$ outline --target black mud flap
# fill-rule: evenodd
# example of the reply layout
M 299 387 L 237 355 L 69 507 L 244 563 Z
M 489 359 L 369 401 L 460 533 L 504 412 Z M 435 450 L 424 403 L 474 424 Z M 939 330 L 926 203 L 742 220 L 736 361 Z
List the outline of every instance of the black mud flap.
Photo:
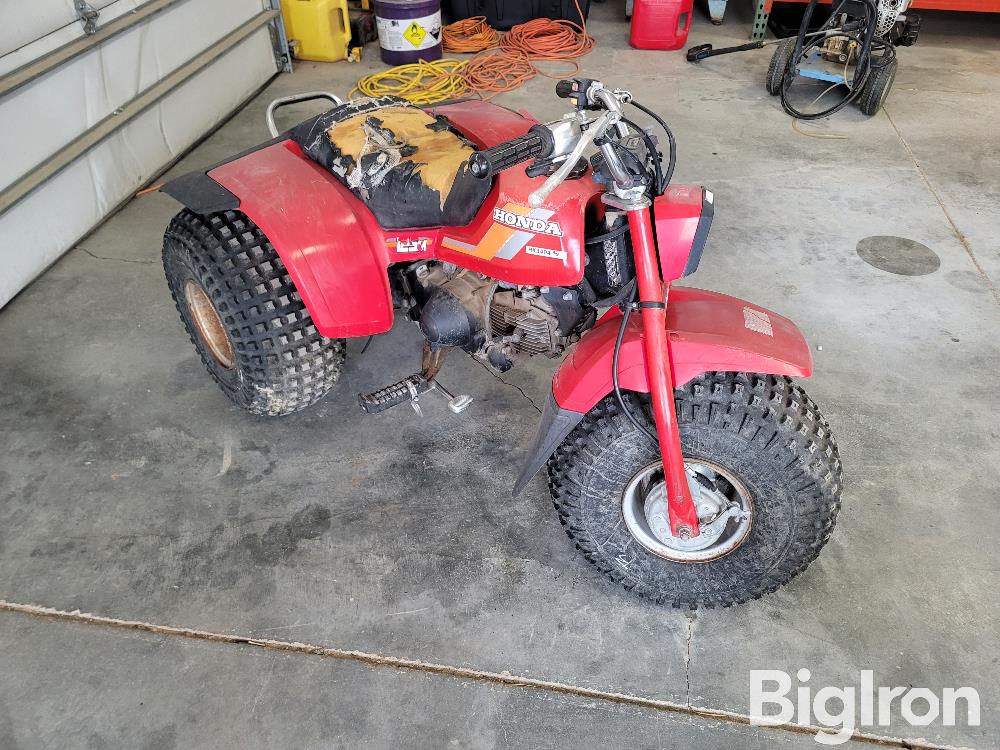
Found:
M 203 215 L 229 210 L 238 210 L 241 199 L 206 174 L 219 166 L 233 162 L 243 157 L 267 147 L 288 139 L 288 134 L 283 134 L 252 147 L 200 170 L 182 175 L 165 183 L 160 187 L 160 191 L 170 196 L 195 213 Z
M 204 215 L 229 210 L 235 210 L 239 208 L 240 204 L 238 197 L 208 176 L 205 172 L 196 171 L 178 177 L 161 186 L 160 191 L 166 193 L 192 211 L 200 215 Z
M 514 485 L 512 495 L 517 496 L 545 463 L 555 450 L 577 425 L 585 415 L 581 413 L 563 409 L 558 406 L 551 391 L 544 406 L 536 435 L 523 463 L 522 470 Z

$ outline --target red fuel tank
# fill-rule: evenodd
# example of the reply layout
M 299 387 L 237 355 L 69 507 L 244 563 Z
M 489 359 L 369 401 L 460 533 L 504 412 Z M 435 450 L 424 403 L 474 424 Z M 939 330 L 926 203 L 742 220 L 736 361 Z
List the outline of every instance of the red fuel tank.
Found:
M 673 50 L 683 47 L 686 43 L 691 24 L 693 5 L 693 0 L 635 0 L 631 22 L 630 39 L 631 46 L 640 49 Z

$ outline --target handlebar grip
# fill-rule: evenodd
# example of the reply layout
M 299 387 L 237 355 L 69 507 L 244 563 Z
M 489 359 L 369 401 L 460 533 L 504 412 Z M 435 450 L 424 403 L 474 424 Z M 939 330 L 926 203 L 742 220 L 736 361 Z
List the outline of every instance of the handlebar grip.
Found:
M 560 98 L 569 98 L 576 91 L 576 81 L 569 79 L 564 79 L 557 82 L 555 90 L 556 95 Z
M 472 154 L 469 160 L 470 171 L 476 178 L 489 179 L 498 173 L 530 159 L 546 158 L 552 151 L 554 146 L 554 140 L 548 128 L 543 125 L 536 125 L 531 127 L 527 133 L 511 140 Z

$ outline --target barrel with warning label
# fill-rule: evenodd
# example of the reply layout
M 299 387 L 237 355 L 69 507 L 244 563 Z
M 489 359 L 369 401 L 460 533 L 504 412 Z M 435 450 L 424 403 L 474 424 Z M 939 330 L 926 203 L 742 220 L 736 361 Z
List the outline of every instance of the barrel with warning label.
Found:
M 375 0 L 374 7 L 382 61 L 391 65 L 411 63 L 421 60 L 427 61 L 440 59 L 442 55 L 440 0 Z

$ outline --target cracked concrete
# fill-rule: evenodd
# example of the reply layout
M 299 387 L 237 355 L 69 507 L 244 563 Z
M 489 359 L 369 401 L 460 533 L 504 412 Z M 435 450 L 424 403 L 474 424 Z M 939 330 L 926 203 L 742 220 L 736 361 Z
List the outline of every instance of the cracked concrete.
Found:
M 593 6 L 598 49 L 583 61 L 583 74 L 626 86 L 669 119 L 681 147 L 676 182 L 705 184 L 716 192 L 716 217 L 702 267 L 686 283 L 741 296 L 794 318 L 815 348 L 816 373 L 805 386 L 835 427 L 848 485 L 837 531 L 817 562 L 786 588 L 746 607 L 686 615 L 638 601 L 608 583 L 578 556 L 560 528 L 541 477 L 513 500 L 509 490 L 547 394 L 553 363 L 540 357 L 498 379 L 463 356 L 448 362 L 442 380 L 477 399 L 459 418 L 429 399 L 422 420 L 406 408 L 364 417 L 353 396 L 416 370 L 421 344 L 402 320 L 360 356 L 361 342 L 350 342 L 346 371 L 334 394 L 306 412 L 270 422 L 250 417 L 226 402 L 201 367 L 177 319 L 159 267 L 160 236 L 177 205 L 159 193 L 134 200 L 0 312 L 0 504 L 0 595 L 7 600 L 254 637 L 284 633 L 290 640 L 528 677 L 700 707 L 747 712 L 750 669 L 811 669 L 813 685 L 855 685 L 860 669 L 873 669 L 881 685 L 976 686 L 983 701 L 983 726 L 879 727 L 887 734 L 971 747 L 996 747 L 998 619 L 995 489 L 1000 483 L 995 387 L 1000 313 L 990 290 L 1000 279 L 997 215 L 997 20 L 930 13 L 919 45 L 901 52 L 899 78 L 886 115 L 866 120 L 852 109 L 820 129 L 848 134 L 848 140 L 821 140 L 797 134 L 762 85 L 767 53 L 727 56 L 689 66 L 680 54 L 630 51 L 614 5 Z M 0 699 L 0 747 L 381 747 L 393 745 L 484 747 L 814 747 L 812 738 L 663 715 L 644 709 L 357 665 L 97 628 L 0 614 Z M 265 138 L 263 111 L 271 97 L 315 87 L 346 91 L 356 77 L 380 67 L 372 49 L 360 65 L 305 63 L 270 87 L 172 172 L 204 167 Z M 922 277 L 893 276 L 866 265 L 854 251 L 859 238 L 894 234 L 927 244 L 942 258 L 939 271 Z M 546 78 L 499 99 L 551 119 L 563 111 Z M 698 14 L 691 42 L 740 43 L 750 10 L 733 6 L 726 24 L 715 29 Z M 312 112 L 300 106 L 287 122 Z
M 527 394 L 521 386 L 507 381 L 498 373 L 486 366 L 484 363 L 474 360 L 475 361 L 498 380 L 505 385 L 517 391 L 524 399 L 528 401 L 535 410 L 540 414 L 542 413 L 542 409 L 537 405 L 530 395 Z

